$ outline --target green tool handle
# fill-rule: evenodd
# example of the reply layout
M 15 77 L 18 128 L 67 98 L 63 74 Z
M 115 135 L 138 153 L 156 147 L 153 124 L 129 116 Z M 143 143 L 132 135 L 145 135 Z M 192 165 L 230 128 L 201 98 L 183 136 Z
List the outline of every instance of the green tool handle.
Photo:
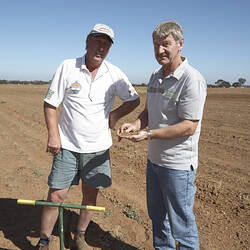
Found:
M 63 207 L 59 207 L 59 226 L 60 242 L 60 250 L 64 250 L 64 237 L 63 222 Z
M 48 206 L 59 207 L 59 222 L 60 246 L 60 250 L 64 250 L 64 240 L 63 221 L 63 209 L 66 208 L 72 208 L 89 210 L 96 211 L 105 211 L 105 208 L 103 207 L 91 206 L 86 205 L 86 206 L 81 205 L 77 205 L 60 203 L 48 202 L 44 201 L 30 200 L 26 200 L 18 199 L 16 204 L 31 205 L 35 206 L 39 205 L 44 206 Z
M 92 206 L 86 205 L 78 205 L 62 203 L 58 203 L 42 201 L 32 200 L 26 200 L 18 199 L 17 202 L 17 204 L 29 205 L 38 206 L 36 205 L 49 206 L 60 207 L 71 208 L 82 209 L 96 211 L 105 212 L 105 207 Z

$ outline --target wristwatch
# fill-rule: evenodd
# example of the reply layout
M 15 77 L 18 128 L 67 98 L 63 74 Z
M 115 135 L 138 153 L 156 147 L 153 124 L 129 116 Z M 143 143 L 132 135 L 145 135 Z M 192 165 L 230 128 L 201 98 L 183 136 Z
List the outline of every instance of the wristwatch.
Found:
M 151 138 L 151 134 L 149 128 L 147 131 L 147 139 L 150 139 Z

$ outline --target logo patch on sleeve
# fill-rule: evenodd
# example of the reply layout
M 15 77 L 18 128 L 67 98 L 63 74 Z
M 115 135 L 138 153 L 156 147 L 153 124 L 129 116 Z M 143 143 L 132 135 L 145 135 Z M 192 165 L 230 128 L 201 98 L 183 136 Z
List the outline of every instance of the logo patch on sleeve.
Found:
M 129 92 L 130 96 L 133 96 L 135 94 L 135 90 L 134 89 L 130 89 Z
M 49 89 L 47 93 L 45 98 L 47 99 L 51 99 L 52 96 L 55 92 L 53 90 Z

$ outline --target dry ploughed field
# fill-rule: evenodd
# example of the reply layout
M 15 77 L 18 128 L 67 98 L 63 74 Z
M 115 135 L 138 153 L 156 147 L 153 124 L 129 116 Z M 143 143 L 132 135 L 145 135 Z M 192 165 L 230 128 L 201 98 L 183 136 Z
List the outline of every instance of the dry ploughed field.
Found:
M 197 190 L 194 210 L 199 230 L 201 250 L 237 250 L 249 249 L 249 189 L 250 149 L 250 88 L 230 88 L 228 89 L 208 89 L 208 95 L 204 115 L 203 124 L 199 147 L 200 151 L 198 172 L 196 180 Z M 16 205 L 16 199 L 46 200 L 47 190 L 47 176 L 50 170 L 52 157 L 45 152 L 47 137 L 47 132 L 43 116 L 43 97 L 48 86 L 20 85 L 0 85 L 0 165 L 1 169 L 0 182 L 0 249 L 21 249 L 25 250 L 34 249 L 39 237 L 41 206 Z M 98 200 L 98 205 L 107 208 L 105 213 L 96 213 L 87 231 L 87 242 L 95 249 L 112 250 L 141 249 L 152 250 L 152 232 L 151 223 L 147 215 L 145 193 L 145 170 L 147 147 L 147 141 L 135 144 L 124 139 L 119 143 L 113 130 L 113 145 L 111 153 L 113 183 L 111 187 L 101 191 Z M 72 235 L 79 211 L 74 209 L 64 209 L 65 249 L 69 249 L 72 242 Z M 141 105 L 131 114 L 119 121 L 118 127 L 122 122 L 134 120 L 145 106 L 146 87 L 136 87 L 141 97 Z M 81 204 L 80 186 L 71 188 L 66 203 Z M 59 250 L 59 235 L 56 226 L 52 237 L 51 250 Z M 121 102 L 117 100 L 115 106 Z

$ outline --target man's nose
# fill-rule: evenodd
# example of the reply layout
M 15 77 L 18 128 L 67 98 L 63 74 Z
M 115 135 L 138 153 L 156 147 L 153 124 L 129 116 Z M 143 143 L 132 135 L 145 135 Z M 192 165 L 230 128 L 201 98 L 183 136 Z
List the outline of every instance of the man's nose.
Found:
M 160 53 L 160 54 L 165 52 L 165 50 L 163 46 L 159 45 L 158 49 L 158 53 Z
M 102 44 L 103 43 L 99 44 L 99 50 L 103 51 L 104 49 L 105 51 L 106 45 L 104 43 Z

